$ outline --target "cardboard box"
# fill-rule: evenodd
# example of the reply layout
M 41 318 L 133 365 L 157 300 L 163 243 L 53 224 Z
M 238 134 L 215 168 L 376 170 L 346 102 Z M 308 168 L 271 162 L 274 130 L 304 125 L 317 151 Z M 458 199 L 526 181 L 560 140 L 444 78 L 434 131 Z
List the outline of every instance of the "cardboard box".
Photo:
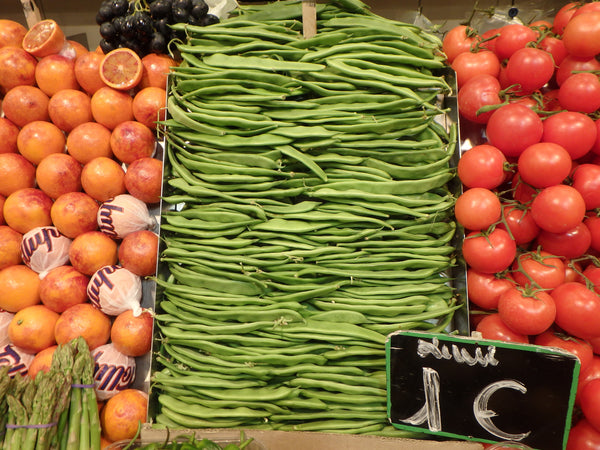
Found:
M 482 450 L 483 446 L 477 443 L 454 441 L 438 441 L 406 439 L 365 435 L 353 435 L 329 433 L 258 430 L 243 430 L 246 437 L 251 437 L 255 439 L 253 443 L 257 449 L 274 450 Z M 224 440 L 239 439 L 241 430 L 206 429 L 204 430 L 196 430 L 196 436 L 217 441 Z M 147 423 L 141 433 L 141 442 L 160 442 L 166 440 L 167 431 L 152 429 Z M 194 430 L 179 430 L 176 432 L 171 430 L 171 435 L 194 432 Z

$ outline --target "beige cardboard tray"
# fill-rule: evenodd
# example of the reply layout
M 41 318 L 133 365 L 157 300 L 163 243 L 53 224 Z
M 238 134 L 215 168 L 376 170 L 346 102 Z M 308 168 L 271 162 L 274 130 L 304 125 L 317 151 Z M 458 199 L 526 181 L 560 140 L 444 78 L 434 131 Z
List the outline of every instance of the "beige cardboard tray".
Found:
M 284 450 L 483 450 L 483 445 L 474 442 L 420 440 L 362 435 L 354 435 L 314 432 L 274 431 L 270 430 L 251 430 L 244 430 L 245 436 L 254 438 L 253 444 L 261 446 L 257 447 L 246 447 L 247 449 Z M 232 439 L 239 439 L 240 430 L 204 429 L 195 431 L 198 437 L 205 437 L 216 441 Z M 142 430 L 141 435 L 142 442 L 163 442 L 167 435 L 167 431 L 152 429 L 147 423 Z M 194 430 L 169 431 L 171 435 L 194 432 Z

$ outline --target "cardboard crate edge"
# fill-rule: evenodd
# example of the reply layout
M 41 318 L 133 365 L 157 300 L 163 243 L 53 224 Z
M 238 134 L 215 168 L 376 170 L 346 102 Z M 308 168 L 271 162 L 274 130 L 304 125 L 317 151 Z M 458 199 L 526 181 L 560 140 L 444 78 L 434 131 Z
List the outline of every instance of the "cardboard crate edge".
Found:
M 240 432 L 243 431 L 246 437 L 251 437 L 255 439 L 257 444 L 257 449 L 272 450 L 278 450 L 284 448 L 288 450 L 363 450 L 367 448 L 371 450 L 482 450 L 483 446 L 479 443 L 462 441 L 437 441 L 388 437 L 372 435 L 364 435 L 299 431 L 259 430 L 239 428 L 241 429 L 184 429 L 170 430 L 168 435 L 173 436 L 179 434 L 194 433 L 199 437 L 217 440 L 239 440 Z M 141 432 L 141 440 L 145 443 L 165 441 L 167 434 L 166 430 L 153 429 L 151 424 L 145 424 Z

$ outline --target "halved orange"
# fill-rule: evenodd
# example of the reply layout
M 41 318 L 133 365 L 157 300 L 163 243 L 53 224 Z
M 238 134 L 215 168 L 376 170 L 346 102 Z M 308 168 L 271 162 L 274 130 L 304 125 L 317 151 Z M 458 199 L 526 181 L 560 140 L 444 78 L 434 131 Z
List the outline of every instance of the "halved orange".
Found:
M 128 90 L 137 86 L 140 82 L 142 78 L 143 66 L 141 59 L 136 52 L 131 49 L 125 47 L 115 49 L 106 54 L 99 68 L 102 81 L 110 87 L 120 90 Z
M 59 53 L 64 47 L 66 40 L 64 33 L 57 23 L 51 19 L 45 19 L 37 23 L 31 27 L 23 38 L 22 45 L 26 51 L 34 56 L 41 58 L 50 55 Z

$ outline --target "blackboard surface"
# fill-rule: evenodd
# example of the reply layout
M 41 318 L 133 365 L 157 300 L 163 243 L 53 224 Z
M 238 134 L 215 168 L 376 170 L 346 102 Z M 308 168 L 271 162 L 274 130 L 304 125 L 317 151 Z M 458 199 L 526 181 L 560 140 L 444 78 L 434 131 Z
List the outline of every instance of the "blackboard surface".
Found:
M 395 427 L 445 436 L 485 442 L 515 441 L 540 450 L 561 450 L 565 448 L 569 430 L 580 365 L 575 356 L 563 350 L 537 346 L 421 332 L 400 332 L 389 334 L 386 344 L 388 387 L 388 418 Z

